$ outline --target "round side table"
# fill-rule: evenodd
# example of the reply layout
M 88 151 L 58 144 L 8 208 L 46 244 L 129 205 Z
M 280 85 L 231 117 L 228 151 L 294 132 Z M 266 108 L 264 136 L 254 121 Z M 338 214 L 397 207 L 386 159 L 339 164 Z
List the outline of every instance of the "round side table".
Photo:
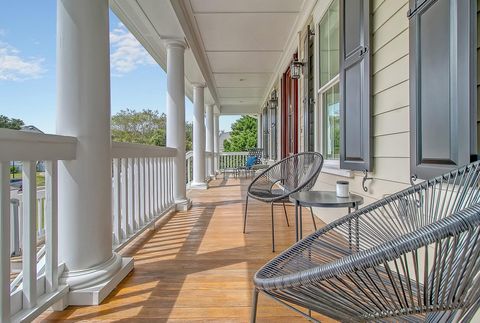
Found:
M 335 191 L 306 191 L 294 193 L 289 196 L 289 200 L 295 205 L 296 240 L 299 241 L 302 237 L 302 207 L 314 207 L 337 208 L 348 208 L 348 213 L 351 213 L 352 209 L 358 210 L 359 205 L 363 204 L 364 200 L 362 196 L 350 193 L 348 197 L 343 198 L 337 197 Z

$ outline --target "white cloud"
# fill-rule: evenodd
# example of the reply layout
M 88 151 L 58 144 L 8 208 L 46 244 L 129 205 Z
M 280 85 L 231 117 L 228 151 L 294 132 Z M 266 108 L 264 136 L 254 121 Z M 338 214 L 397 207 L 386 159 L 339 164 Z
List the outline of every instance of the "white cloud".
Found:
M 28 58 L 22 57 L 20 51 L 6 43 L 0 41 L 0 80 L 17 81 L 39 78 L 47 71 L 43 66 L 44 59 L 40 58 Z
M 155 61 L 129 31 L 125 28 L 123 24 L 119 24 L 117 28 L 110 32 L 111 56 L 111 67 L 113 75 L 120 75 L 125 74 L 134 70 L 140 66 L 155 64 Z

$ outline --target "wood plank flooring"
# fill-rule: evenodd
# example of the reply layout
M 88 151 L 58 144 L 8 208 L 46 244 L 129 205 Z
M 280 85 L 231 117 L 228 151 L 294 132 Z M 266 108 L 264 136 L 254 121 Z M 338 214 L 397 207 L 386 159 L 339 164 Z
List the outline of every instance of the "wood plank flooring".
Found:
M 191 210 L 174 214 L 165 224 L 157 226 L 156 230 L 147 231 L 121 253 L 135 258 L 135 269 L 112 293 L 100 306 L 82 307 L 69 307 L 63 312 L 45 312 L 36 322 L 64 321 L 103 322 L 249 322 L 251 308 L 252 278 L 257 270 L 280 251 L 291 245 L 295 241 L 293 207 L 287 206 L 291 226 L 287 227 L 282 207 L 276 207 L 276 254 L 271 253 L 271 229 L 269 205 L 253 201 L 249 205 L 247 234 L 242 233 L 244 198 L 249 179 L 228 179 L 213 180 L 208 190 L 188 192 L 194 206 Z M 303 318 L 264 296 L 260 294 L 257 322 L 307 322 Z M 312 221 L 308 215 L 304 218 L 304 235 L 313 231 Z M 327 318 L 318 316 L 324 322 L 334 322 Z

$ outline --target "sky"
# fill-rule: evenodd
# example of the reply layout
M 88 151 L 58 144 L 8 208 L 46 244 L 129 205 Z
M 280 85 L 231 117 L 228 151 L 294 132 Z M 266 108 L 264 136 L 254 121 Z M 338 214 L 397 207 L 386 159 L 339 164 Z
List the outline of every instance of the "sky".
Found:
M 55 133 L 56 81 L 56 0 L 17 0 L 15 1 L 1 1 L 0 6 L 0 114 L 21 119 L 28 125 L 33 125 L 47 133 Z M 111 115 L 127 108 L 140 111 L 144 109 L 157 110 L 161 113 L 166 112 L 166 74 L 112 12 L 110 13 L 111 89 Z M 220 130 L 229 131 L 232 122 L 240 116 L 221 116 L 220 121 Z M 191 122 L 193 118 L 193 105 L 186 97 L 186 120 Z

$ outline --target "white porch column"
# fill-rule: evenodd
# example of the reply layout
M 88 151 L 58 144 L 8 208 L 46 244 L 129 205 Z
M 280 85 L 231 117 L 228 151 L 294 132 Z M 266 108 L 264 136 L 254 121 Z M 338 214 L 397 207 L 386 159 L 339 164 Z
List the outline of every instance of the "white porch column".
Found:
M 262 148 L 263 144 L 263 140 L 262 121 L 262 114 L 258 114 L 257 119 L 257 148 Z
M 206 172 L 205 157 L 205 126 L 204 89 L 205 85 L 196 85 L 193 88 L 194 113 L 193 128 L 193 181 L 191 185 L 192 188 L 201 189 L 206 189 L 207 185 L 205 173 Z
M 208 158 L 207 165 L 207 175 L 211 177 L 215 176 L 214 169 L 213 161 L 214 143 L 214 122 L 213 109 L 213 105 L 207 105 L 206 108 L 206 151 L 210 152 L 213 154 Z
M 58 0 L 57 5 L 57 134 L 73 136 L 78 139 L 76 159 L 72 161 L 63 161 L 59 163 L 58 172 L 58 230 L 59 262 L 65 262 L 66 269 L 61 278 L 61 283 L 70 285 L 68 300 L 70 305 L 91 305 L 100 303 L 108 294 L 133 267 L 133 260 L 121 257 L 112 252 L 111 167 L 110 102 L 109 13 L 108 0 Z
M 216 114 L 214 116 L 214 154 L 215 152 L 214 159 L 214 172 L 216 173 L 219 169 L 219 116 L 220 115 Z
M 174 160 L 173 175 L 174 180 L 173 185 L 174 197 L 177 210 L 186 210 L 190 208 L 191 203 L 186 196 L 186 168 L 185 157 L 186 153 L 185 136 L 185 91 L 184 68 L 184 54 L 186 46 L 183 40 L 166 40 L 167 54 L 167 135 L 166 141 L 167 147 L 177 148 L 177 155 Z

